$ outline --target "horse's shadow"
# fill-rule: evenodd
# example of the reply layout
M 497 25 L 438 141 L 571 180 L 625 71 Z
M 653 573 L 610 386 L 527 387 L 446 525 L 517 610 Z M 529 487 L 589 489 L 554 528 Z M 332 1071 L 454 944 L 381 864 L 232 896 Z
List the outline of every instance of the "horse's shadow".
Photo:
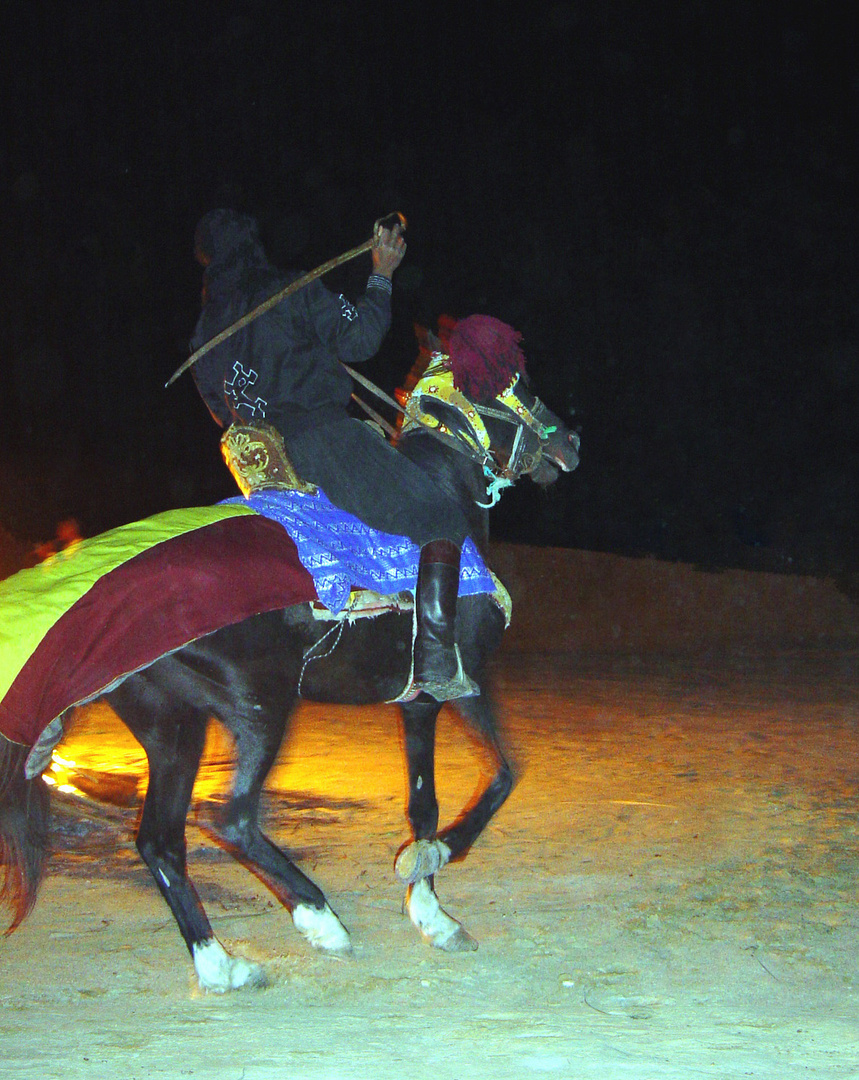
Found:
M 151 877 L 146 867 L 140 863 L 134 840 L 142 807 L 142 797 L 131 797 L 129 785 L 116 786 L 111 774 L 104 774 L 109 780 L 100 791 L 90 774 L 84 796 L 58 791 L 53 801 L 52 852 L 55 866 L 66 876 L 91 877 L 96 863 L 100 878 L 128 883 L 148 891 L 151 887 Z M 371 806 L 370 800 L 330 797 L 309 790 L 266 792 L 260 814 L 274 834 L 288 823 L 310 825 L 338 825 L 350 814 L 365 813 Z M 191 834 L 188 854 L 191 861 L 199 865 L 231 864 L 232 855 L 219 836 L 213 824 L 227 800 L 227 795 L 201 800 L 194 805 L 188 824 L 200 833 L 197 843 Z M 290 856 L 304 862 L 315 862 L 323 853 L 322 839 L 318 845 L 306 843 L 299 847 L 290 846 Z M 203 891 L 217 899 L 223 888 L 210 881 Z

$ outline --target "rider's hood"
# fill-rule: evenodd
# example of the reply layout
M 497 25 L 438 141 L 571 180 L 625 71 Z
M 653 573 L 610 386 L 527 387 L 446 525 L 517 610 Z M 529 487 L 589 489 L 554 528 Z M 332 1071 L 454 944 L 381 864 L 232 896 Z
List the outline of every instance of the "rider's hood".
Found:
M 258 224 L 254 218 L 228 209 L 217 209 L 206 214 L 200 221 L 195 230 L 194 247 L 195 257 L 206 267 L 240 264 L 246 266 L 269 265 L 259 238 Z
M 260 241 L 257 222 L 254 218 L 228 209 L 217 209 L 208 213 L 200 220 L 195 231 L 194 245 L 195 257 L 205 268 L 206 291 L 211 299 L 213 292 L 228 293 L 248 271 L 273 270 Z

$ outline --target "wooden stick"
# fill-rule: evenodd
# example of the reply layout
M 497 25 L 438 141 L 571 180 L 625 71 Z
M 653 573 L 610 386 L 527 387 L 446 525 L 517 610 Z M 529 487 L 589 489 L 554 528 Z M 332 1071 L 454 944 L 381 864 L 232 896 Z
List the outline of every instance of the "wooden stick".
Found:
M 289 296 L 335 268 L 370 250 L 374 245 L 376 228 L 374 226 L 374 237 L 358 246 L 329 260 L 315 269 L 305 274 L 249 312 L 211 339 L 198 349 L 177 369 L 166 383 L 165 389 L 171 385 L 202 356 Z M 406 229 L 406 218 L 399 211 L 379 220 L 376 227 L 389 228 L 398 226 L 402 229 Z
M 330 260 L 299 278 L 252 310 L 208 341 L 198 349 L 177 369 L 166 383 L 165 388 L 169 387 L 175 381 L 199 359 L 208 352 L 289 296 L 336 267 L 372 249 L 375 240 L 371 239 L 356 247 Z

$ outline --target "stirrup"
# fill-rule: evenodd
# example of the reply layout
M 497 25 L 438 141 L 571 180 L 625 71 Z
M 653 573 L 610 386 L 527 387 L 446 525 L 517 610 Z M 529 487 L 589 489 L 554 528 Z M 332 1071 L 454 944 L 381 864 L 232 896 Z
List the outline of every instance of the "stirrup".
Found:
M 457 662 L 457 671 L 455 675 L 447 678 L 443 676 L 430 676 L 419 681 L 414 676 L 409 690 L 426 693 L 437 701 L 442 702 L 463 698 L 480 696 L 480 688 L 467 674 L 464 670 L 458 645 L 454 645 Z

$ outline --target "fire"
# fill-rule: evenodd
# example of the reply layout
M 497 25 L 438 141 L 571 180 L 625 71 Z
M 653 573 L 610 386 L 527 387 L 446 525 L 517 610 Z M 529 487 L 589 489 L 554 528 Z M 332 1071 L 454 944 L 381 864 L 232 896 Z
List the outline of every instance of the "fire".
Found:
M 77 795 L 82 798 L 87 796 L 70 781 L 76 767 L 76 761 L 64 758 L 54 751 L 52 755 L 52 762 L 42 777 L 43 781 L 50 786 L 61 792 Z
M 54 750 L 50 765 L 43 775 L 44 781 L 56 790 L 93 802 L 123 806 L 132 806 L 138 802 L 138 769 L 124 769 L 121 764 L 111 761 L 101 761 L 94 767 L 86 762 L 86 746 L 80 746 L 84 756 L 83 763 L 64 756 Z

